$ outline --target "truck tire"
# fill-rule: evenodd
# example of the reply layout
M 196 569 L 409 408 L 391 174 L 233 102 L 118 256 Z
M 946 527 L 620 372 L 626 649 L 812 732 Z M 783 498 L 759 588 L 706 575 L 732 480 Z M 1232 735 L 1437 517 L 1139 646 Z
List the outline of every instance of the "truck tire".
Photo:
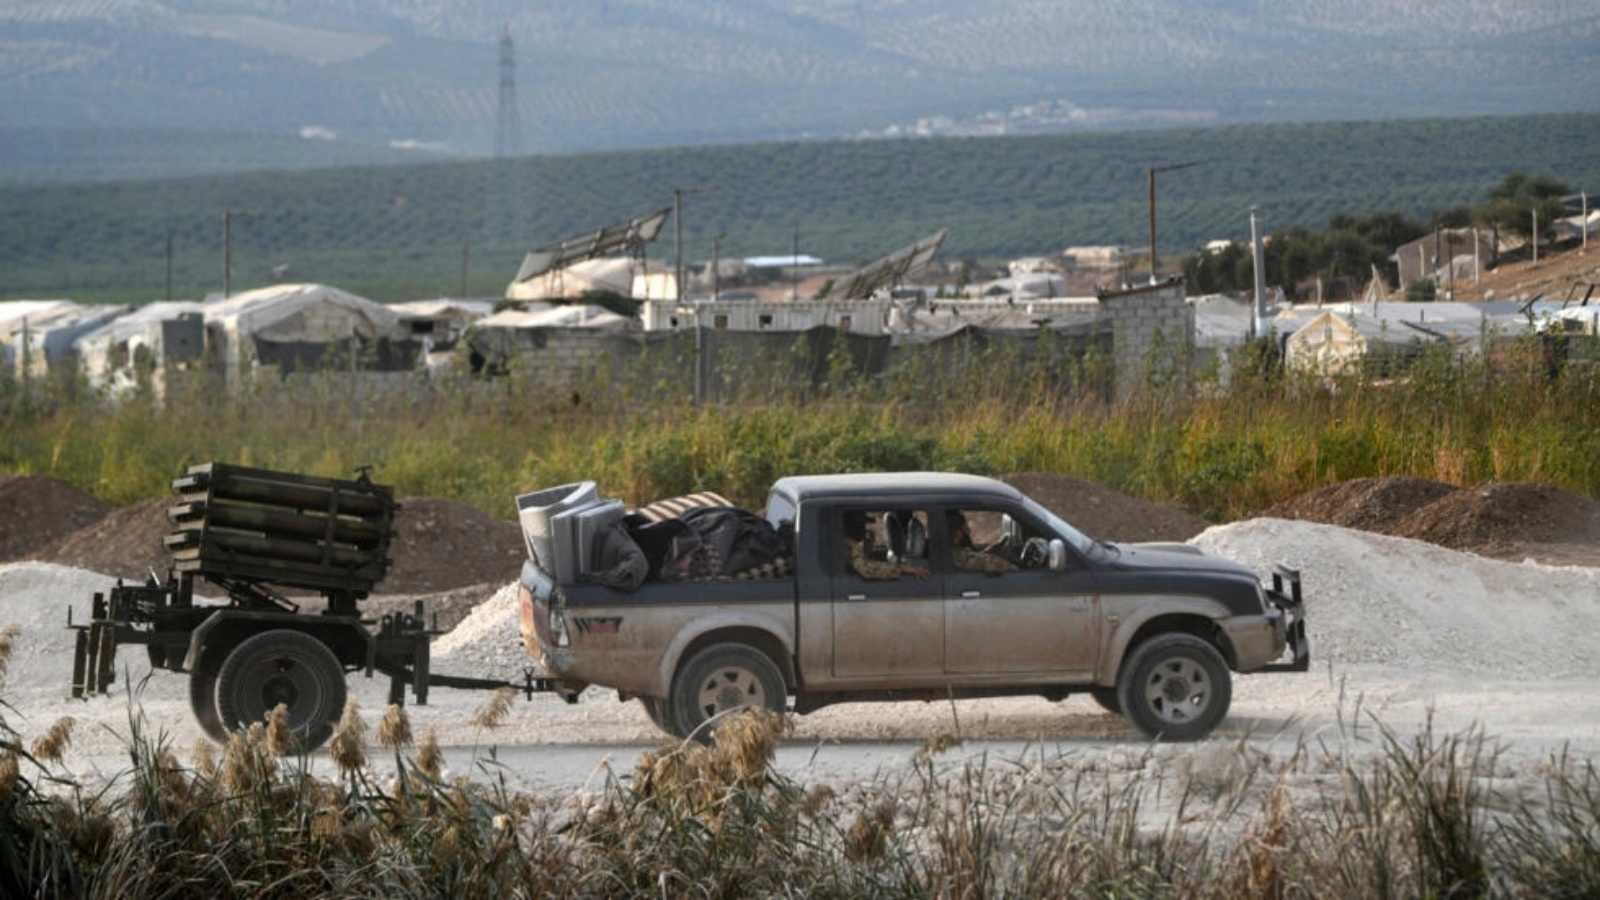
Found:
M 729 643 L 713 645 L 701 651 L 680 667 L 674 681 L 666 712 L 676 726 L 673 734 L 707 743 L 715 729 L 717 718 L 738 709 L 760 707 L 780 712 L 785 709 L 787 696 L 785 682 L 779 669 L 765 653 L 745 645 Z
M 1188 634 L 1175 633 L 1156 636 L 1140 645 L 1124 664 L 1118 686 L 1118 695 L 1123 714 L 1135 727 L 1149 738 L 1176 742 L 1197 740 L 1211 732 L 1227 714 L 1231 701 L 1231 675 L 1219 652 L 1210 643 Z
M 1094 687 L 1087 692 L 1095 703 L 1107 712 L 1122 716 L 1122 710 L 1118 689 L 1114 687 Z
M 675 723 L 669 712 L 670 706 L 664 698 L 641 696 L 639 700 L 651 722 L 660 730 L 673 737 L 683 737 L 674 731 Z
M 222 724 L 229 730 L 243 728 L 261 720 L 280 703 L 287 705 L 289 727 L 305 753 L 317 749 L 329 739 L 345 705 L 347 694 L 343 668 L 334 653 L 316 638 L 299 631 L 280 629 L 259 633 L 241 643 L 226 656 L 217 674 L 216 705 Z
M 217 673 L 196 669 L 190 672 L 189 685 L 189 700 L 192 713 L 206 736 L 217 743 L 225 745 L 229 737 L 229 731 L 224 725 L 216 703 Z

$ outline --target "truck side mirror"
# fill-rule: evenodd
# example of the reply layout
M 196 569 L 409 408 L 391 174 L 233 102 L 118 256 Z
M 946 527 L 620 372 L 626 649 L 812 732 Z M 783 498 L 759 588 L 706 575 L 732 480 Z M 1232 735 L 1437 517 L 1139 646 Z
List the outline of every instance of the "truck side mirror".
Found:
M 1062 572 L 1066 567 L 1066 555 L 1065 542 L 1059 538 L 1052 538 L 1049 542 L 1048 567 L 1052 572 Z

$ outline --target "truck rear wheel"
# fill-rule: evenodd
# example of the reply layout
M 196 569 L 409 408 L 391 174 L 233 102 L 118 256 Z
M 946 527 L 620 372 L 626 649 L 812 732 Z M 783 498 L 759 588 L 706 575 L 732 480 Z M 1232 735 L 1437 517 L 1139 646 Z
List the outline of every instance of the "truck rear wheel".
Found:
M 767 655 L 749 646 L 729 643 L 713 645 L 699 652 L 680 668 L 674 681 L 666 712 L 677 727 L 672 734 L 707 742 L 715 728 L 717 717 L 745 708 L 760 707 L 780 712 L 785 708 L 787 695 L 785 683 L 780 671 Z
M 1097 687 L 1087 691 L 1093 701 L 1104 710 L 1114 714 L 1121 715 L 1123 711 L 1119 697 L 1119 690 L 1114 687 Z
M 1177 633 L 1157 636 L 1140 645 L 1123 667 L 1118 686 L 1118 695 L 1123 713 L 1132 724 L 1149 738 L 1170 741 L 1191 741 L 1207 736 L 1227 714 L 1231 701 L 1231 675 L 1219 652 L 1210 644 L 1192 635 Z
M 660 730 L 674 737 L 683 737 L 674 731 L 674 720 L 670 713 L 670 705 L 666 699 L 647 696 L 640 696 L 639 700 L 651 722 Z
M 303 751 L 313 751 L 328 740 L 343 709 L 347 695 L 343 668 L 334 653 L 316 638 L 299 631 L 280 629 L 263 632 L 240 643 L 224 660 L 217 675 L 216 706 L 222 724 L 229 730 L 243 728 L 260 721 L 279 704 L 287 706 L 289 726 Z
M 216 703 L 216 690 L 217 678 L 216 673 L 196 669 L 190 672 L 189 685 L 189 699 L 192 713 L 205 734 L 214 741 L 226 745 L 229 735 L 228 729 L 224 725 Z

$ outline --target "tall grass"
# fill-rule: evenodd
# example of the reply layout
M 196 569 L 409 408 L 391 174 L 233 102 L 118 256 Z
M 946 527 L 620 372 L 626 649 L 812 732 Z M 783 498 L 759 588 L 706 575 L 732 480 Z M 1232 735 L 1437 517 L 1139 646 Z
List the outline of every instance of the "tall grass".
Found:
M 1074 364 L 1031 364 L 1004 347 L 981 350 L 939 369 L 866 378 L 846 360 L 829 360 L 819 383 L 743 377 L 737 399 L 704 407 L 650 359 L 595 373 L 584 392 L 554 396 L 541 388 L 539 373 L 517 370 L 496 379 L 319 373 L 264 378 L 227 390 L 208 372 L 166 372 L 166 392 L 147 391 L 111 404 L 74 379 L 0 380 L 0 471 L 58 476 L 114 503 L 167 494 L 169 481 L 187 464 L 212 459 L 337 476 L 371 465 L 376 478 L 405 494 L 453 497 L 505 518 L 516 493 L 587 477 L 632 503 L 709 488 L 756 507 L 775 476 L 792 473 L 926 468 L 991 473 L 1042 471 L 1083 477 L 1147 500 L 1177 504 L 1218 522 L 1244 517 L 1297 493 L 1349 478 L 1406 475 L 1468 485 L 1485 481 L 1536 481 L 1600 497 L 1600 376 L 1591 364 L 1548 369 L 1537 340 L 1506 341 L 1492 357 L 1465 359 L 1423 352 L 1401 377 L 1312 378 L 1237 359 L 1229 382 L 1204 372 L 1191 389 L 1145 384 L 1119 404 L 1106 399 L 1103 365 L 1091 352 Z
M 338 775 L 320 777 L 295 749 L 280 710 L 233 737 L 220 753 L 203 741 L 184 763 L 162 735 L 149 735 L 134 698 L 130 703 L 129 767 L 103 786 L 84 785 L 63 774 L 71 726 L 58 723 L 25 750 L 21 736 L 0 717 L 0 887 L 6 897 L 215 896 L 254 897 L 609 897 L 664 896 L 1289 898 L 1294 897 L 1588 897 L 1600 889 L 1600 780 L 1592 764 L 1561 754 L 1532 769 L 1506 765 L 1482 733 L 1400 735 L 1379 727 L 1378 747 L 1351 739 L 1333 750 L 1301 744 L 1276 757 L 1244 738 L 1181 747 L 1131 746 L 1114 752 L 1035 748 L 1013 759 L 951 754 L 962 742 L 950 734 L 928 741 L 905 770 L 843 785 L 806 785 L 777 773 L 771 761 L 789 723 L 779 714 L 755 710 L 723 724 L 710 747 L 687 741 L 643 753 L 633 771 L 573 796 L 534 796 L 514 790 L 492 755 L 478 757 L 470 776 L 445 773 L 431 733 L 415 744 L 403 710 L 392 706 L 373 733 L 351 705 L 328 752 Z

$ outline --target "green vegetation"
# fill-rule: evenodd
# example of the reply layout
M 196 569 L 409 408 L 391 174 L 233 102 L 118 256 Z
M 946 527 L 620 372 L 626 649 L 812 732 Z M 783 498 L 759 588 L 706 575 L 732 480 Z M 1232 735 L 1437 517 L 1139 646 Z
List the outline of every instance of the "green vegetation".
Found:
M 127 503 L 169 493 L 169 481 L 189 464 L 212 460 L 342 477 L 365 465 L 402 494 L 452 497 L 507 519 L 516 493 L 589 478 L 632 504 L 708 488 L 757 509 L 775 476 L 810 472 L 933 469 L 983 473 L 1052 472 L 1084 478 L 1151 501 L 1178 504 L 1218 522 L 1244 517 L 1299 493 L 1349 478 L 1406 475 L 1465 485 L 1489 481 L 1536 481 L 1600 498 L 1600 376 L 1575 343 L 1572 364 L 1552 370 L 1539 338 L 1504 341 L 1488 357 L 1461 359 L 1433 349 L 1419 352 L 1403 378 L 1376 383 L 1358 374 L 1330 380 L 1281 373 L 1274 359 L 1254 347 L 1235 354 L 1230 382 L 1206 370 L 1191 391 L 1175 389 L 1158 370 L 1126 403 L 1108 403 L 1092 351 L 1077 373 L 1030 369 L 1001 346 L 941 373 L 896 371 L 881 379 L 863 378 L 843 354 L 829 360 L 827 376 L 817 385 L 762 384 L 752 375 L 736 401 L 697 408 L 690 386 L 662 376 L 647 359 L 598 374 L 578 402 L 540 390 L 537 373 L 518 369 L 492 380 L 401 376 L 384 386 L 335 373 L 267 379 L 226 391 L 207 373 L 170 372 L 164 401 L 149 392 L 109 404 L 78 383 L 0 381 L 0 471 L 59 476 L 110 502 Z
M 455 294 L 500 295 L 526 250 L 672 205 L 674 188 L 693 190 L 683 200 L 684 258 L 708 260 L 717 234 L 725 257 L 789 252 L 793 247 L 835 263 L 864 264 L 947 227 L 943 260 L 989 260 L 1054 252 L 1072 244 L 1148 244 L 1147 169 L 1179 160 L 1200 163 L 1159 182 L 1159 247 L 1173 261 L 1209 239 L 1247 239 L 1252 206 L 1267 233 L 1319 228 L 1351 215 L 1416 217 L 1487 201 L 1510 172 L 1527 172 L 1530 189 L 1552 180 L 1583 186 L 1600 183 L 1600 163 L 1589 149 L 1600 130 L 1600 114 L 1273 125 L 997 138 L 773 143 L 459 162 L 0 187 L 0 298 L 66 296 L 81 300 L 142 302 L 166 296 L 170 237 L 173 297 L 188 300 L 222 288 L 223 214 L 231 214 L 232 285 L 237 291 L 269 282 L 280 265 L 289 279 L 330 283 L 388 302 Z M 673 258 L 673 229 L 648 248 L 657 262 Z
M 1589 896 L 1600 881 L 1600 781 L 1592 764 L 1559 755 L 1518 779 L 1480 733 L 1437 737 L 1428 729 L 1410 739 L 1383 730 L 1377 752 L 1302 745 L 1286 758 L 1218 747 L 1170 777 L 1153 749 L 1110 764 L 1084 766 L 1070 755 L 946 762 L 961 736 L 946 733 L 922 746 L 905 776 L 874 778 L 844 792 L 794 782 L 775 771 L 771 760 L 788 722 L 776 713 L 752 710 L 718 728 L 714 745 L 670 744 L 642 755 L 631 775 L 611 778 L 589 797 L 534 797 L 510 789 L 490 750 L 477 760 L 478 778 L 446 778 L 434 732 L 415 740 L 403 708 L 390 706 L 372 735 L 352 702 L 329 748 L 337 777 L 318 777 L 292 744 L 282 707 L 230 741 L 220 757 L 203 741 L 185 765 L 162 737 L 150 737 L 136 706 L 130 715 L 130 768 L 108 788 L 80 784 L 63 770 L 74 722 L 64 718 L 26 748 L 0 715 L 0 892 L 8 896 L 494 897 L 775 896 L 878 897 L 1191 897 L 1195 898 Z M 493 699 L 479 715 L 479 727 L 492 728 L 505 709 Z M 1 673 L 14 632 L 0 632 Z
M 1439 229 L 1475 227 L 1527 240 L 1537 217 L 1541 238 L 1549 238 L 1552 223 L 1563 214 L 1561 198 L 1574 192 L 1566 183 L 1548 176 L 1532 177 L 1516 171 L 1488 190 L 1486 202 L 1435 211 L 1425 222 L 1390 211 L 1363 217 L 1340 213 L 1331 218 L 1324 229 L 1316 230 L 1298 225 L 1270 236 L 1263 246 L 1263 267 L 1268 283 L 1282 285 L 1291 299 L 1300 299 L 1297 287 L 1315 276 L 1336 296 L 1356 294 L 1374 269 L 1392 276 L 1396 267 L 1389 260 L 1398 247 Z M 1193 254 L 1183 261 L 1189 291 L 1199 294 L 1249 290 L 1253 287 L 1254 267 L 1252 251 L 1245 243 L 1234 242 L 1219 250 Z M 1430 280 L 1407 285 L 1408 301 L 1432 300 L 1436 285 Z

